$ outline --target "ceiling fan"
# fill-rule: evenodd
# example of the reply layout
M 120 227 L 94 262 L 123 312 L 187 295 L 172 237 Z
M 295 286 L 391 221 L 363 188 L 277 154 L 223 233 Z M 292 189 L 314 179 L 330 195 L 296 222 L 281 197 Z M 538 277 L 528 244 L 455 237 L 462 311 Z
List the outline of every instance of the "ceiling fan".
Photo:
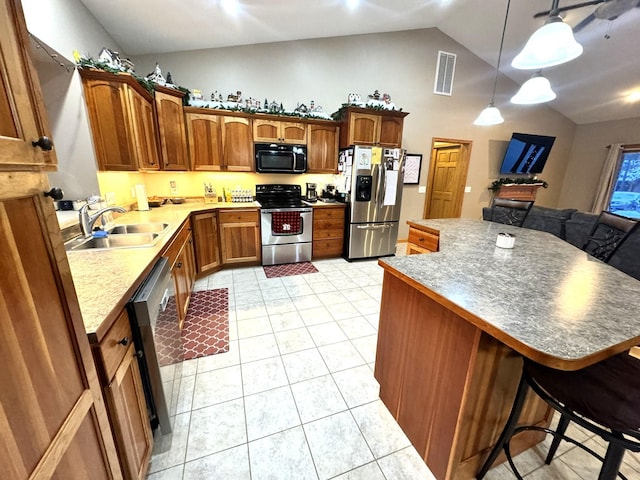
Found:
M 579 3 L 562 7 L 558 6 L 558 0 L 552 0 L 552 6 L 550 10 L 540 12 L 535 14 L 534 18 L 545 16 L 555 16 L 562 12 L 594 5 L 597 5 L 593 12 L 573 27 L 573 31 L 577 32 L 588 25 L 596 19 L 609 20 L 614 20 L 624 13 L 634 8 L 640 8 L 640 0 L 596 0 Z

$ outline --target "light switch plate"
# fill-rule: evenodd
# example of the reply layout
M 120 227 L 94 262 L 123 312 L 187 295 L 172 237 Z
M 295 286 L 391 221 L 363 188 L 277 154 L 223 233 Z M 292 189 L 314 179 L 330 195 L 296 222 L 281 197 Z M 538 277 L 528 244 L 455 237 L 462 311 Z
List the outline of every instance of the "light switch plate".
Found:
M 418 191 L 418 193 L 422 194 L 426 193 L 426 186 L 419 186 Z
M 465 193 L 470 193 L 471 191 L 471 186 L 465 186 Z

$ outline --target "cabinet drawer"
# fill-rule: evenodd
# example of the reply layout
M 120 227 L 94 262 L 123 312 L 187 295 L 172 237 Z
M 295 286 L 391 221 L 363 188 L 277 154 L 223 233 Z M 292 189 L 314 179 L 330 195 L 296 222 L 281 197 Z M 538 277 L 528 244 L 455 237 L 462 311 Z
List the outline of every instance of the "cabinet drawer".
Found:
M 106 377 L 106 382 L 110 381 L 128 350 L 132 342 L 132 337 L 131 328 L 127 311 L 123 310 L 119 317 L 111 327 L 99 345 L 99 352 L 100 358 Z
M 342 219 L 335 219 L 319 220 L 316 218 L 313 225 L 313 239 L 336 238 L 342 238 L 344 235 L 344 224 Z
M 410 228 L 409 231 L 408 242 L 422 248 L 427 249 L 433 252 L 437 252 L 439 248 L 439 236 L 430 233 L 424 232 L 414 228 Z
M 341 207 L 339 208 L 335 208 L 317 207 L 319 208 L 314 208 L 313 212 L 314 220 L 337 219 L 344 223 L 345 208 Z
M 220 224 L 231 223 L 247 223 L 251 222 L 257 225 L 259 220 L 258 211 L 256 210 L 231 210 L 227 211 L 219 211 L 219 220 Z
M 313 253 L 312 255 L 314 259 L 321 258 L 335 257 L 339 257 L 343 252 L 343 238 L 338 239 L 314 240 L 313 243 Z

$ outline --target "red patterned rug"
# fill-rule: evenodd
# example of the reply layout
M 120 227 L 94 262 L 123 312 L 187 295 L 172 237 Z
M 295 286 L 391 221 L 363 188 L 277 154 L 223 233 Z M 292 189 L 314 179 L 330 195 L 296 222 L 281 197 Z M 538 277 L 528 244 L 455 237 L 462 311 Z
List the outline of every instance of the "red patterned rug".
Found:
M 175 297 L 171 297 L 164 312 L 159 315 L 156 326 L 155 334 L 156 352 L 161 366 L 170 365 L 177 362 L 229 351 L 228 293 L 228 288 L 192 292 L 188 310 L 181 334 L 175 327 L 176 317 L 167 313 L 175 310 Z
M 283 264 L 279 265 L 265 266 L 263 268 L 267 278 L 272 278 L 279 277 L 296 275 L 314 273 L 319 272 L 311 262 L 300 262 L 302 263 Z

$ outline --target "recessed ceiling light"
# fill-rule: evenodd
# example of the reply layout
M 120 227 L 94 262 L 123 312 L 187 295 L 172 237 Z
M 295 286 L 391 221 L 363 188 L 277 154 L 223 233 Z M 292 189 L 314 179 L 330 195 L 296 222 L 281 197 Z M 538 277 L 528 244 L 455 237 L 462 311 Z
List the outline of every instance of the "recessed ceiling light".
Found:
M 235 15 L 238 13 L 239 7 L 239 1 L 237 0 L 221 0 L 220 3 L 225 12 L 231 15 Z
M 354 10 L 359 6 L 360 0 L 345 0 L 346 5 L 348 9 L 353 10 Z

